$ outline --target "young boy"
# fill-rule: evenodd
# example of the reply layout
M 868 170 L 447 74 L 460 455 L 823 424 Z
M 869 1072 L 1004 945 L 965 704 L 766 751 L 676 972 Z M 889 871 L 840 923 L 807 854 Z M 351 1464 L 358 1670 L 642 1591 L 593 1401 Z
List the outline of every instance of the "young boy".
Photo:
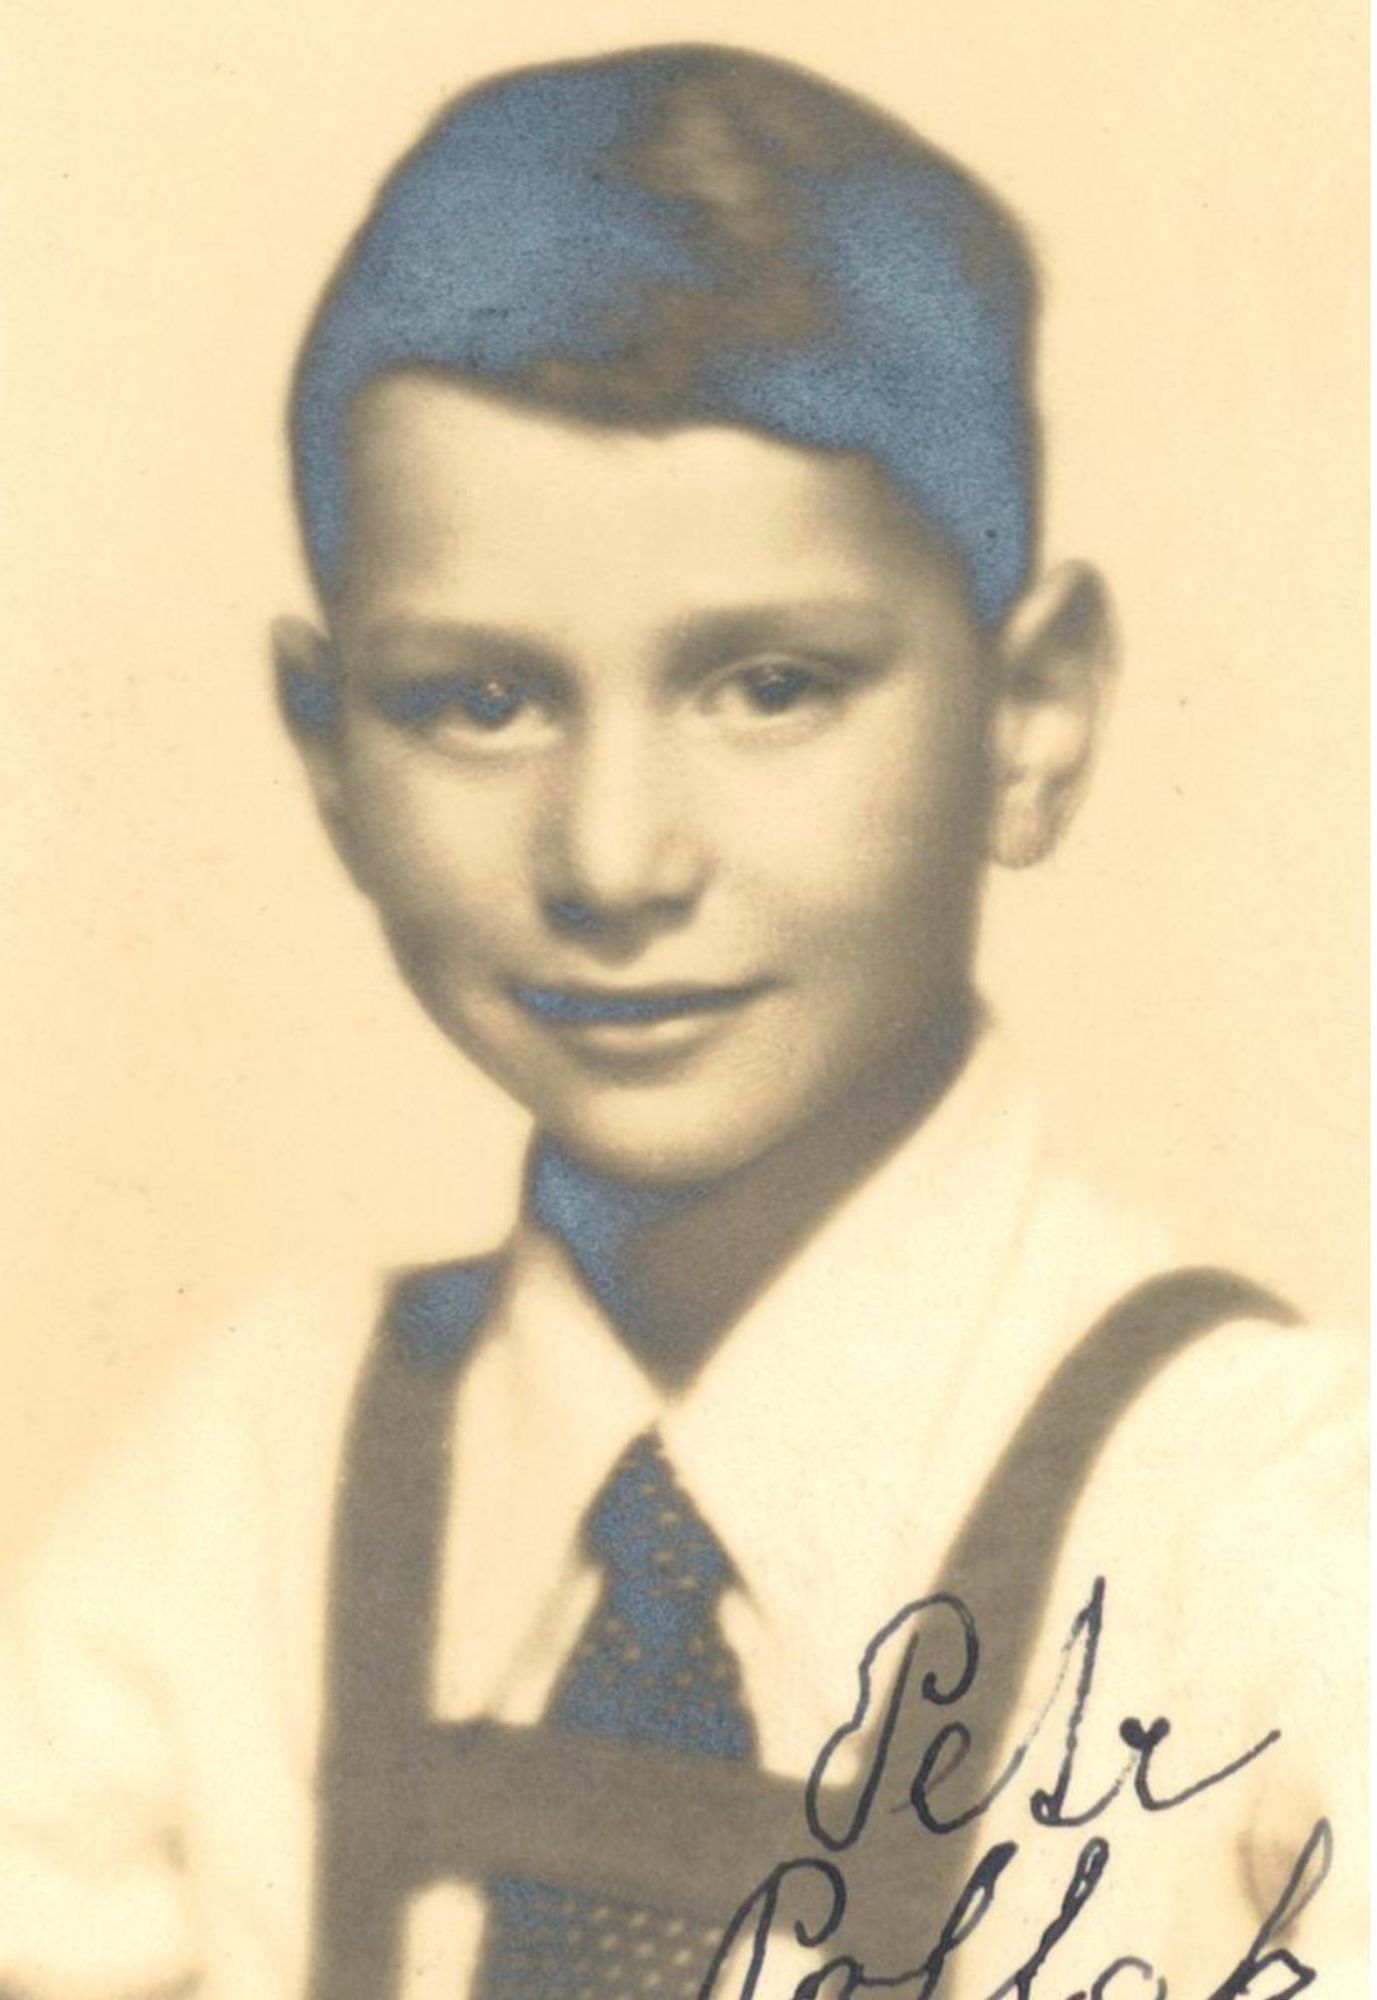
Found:
M 533 1114 L 524 1212 L 491 1258 L 411 1274 L 372 1293 L 290 1291 L 199 1358 L 64 1526 L 17 1612 L 0 1719 L 0 1978 L 34 1995 L 515 1995 L 949 1993 L 1358 1991 L 1346 1533 L 1354 1472 L 1350 1352 L 1239 1279 L 1172 1272 L 1170 1249 L 1045 1161 L 1030 1100 L 970 984 L 983 867 L 1045 856 L 1081 792 L 1110 660 L 1105 597 L 1089 569 L 1037 569 L 1037 435 L 1029 385 L 1036 279 L 1018 226 L 968 175 L 874 110 L 800 71 L 735 51 L 659 49 L 505 77 L 450 106 L 390 178 L 319 307 L 291 405 L 298 497 L 323 623 L 275 629 L 281 699 L 330 835 L 436 1024 Z

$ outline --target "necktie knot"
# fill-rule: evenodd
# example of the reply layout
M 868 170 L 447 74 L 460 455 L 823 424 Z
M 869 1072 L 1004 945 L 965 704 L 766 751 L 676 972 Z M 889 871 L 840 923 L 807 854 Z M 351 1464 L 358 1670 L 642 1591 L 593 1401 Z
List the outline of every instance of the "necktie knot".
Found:
M 631 1441 L 585 1516 L 584 1544 L 603 1574 L 602 1598 L 557 1688 L 550 1714 L 563 1726 L 703 1754 L 743 1760 L 754 1753 L 754 1730 L 741 1699 L 739 1668 L 717 1625 L 718 1601 L 735 1574 L 728 1557 L 677 1481 L 657 1432 L 649 1430 Z
M 586 1513 L 583 1536 L 585 1549 L 603 1571 L 613 1594 L 644 1593 L 652 1600 L 690 1593 L 708 1593 L 714 1600 L 735 1576 L 726 1554 L 678 1482 L 656 1430 L 640 1433 L 622 1454 Z

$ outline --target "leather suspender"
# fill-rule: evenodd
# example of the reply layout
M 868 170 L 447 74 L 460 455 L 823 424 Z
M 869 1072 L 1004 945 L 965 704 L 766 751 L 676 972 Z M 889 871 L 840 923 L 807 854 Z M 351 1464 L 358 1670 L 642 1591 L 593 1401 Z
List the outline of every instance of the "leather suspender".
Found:
M 381 2000 L 395 1992 L 407 1903 L 420 1888 L 445 1877 L 477 1881 L 513 1873 L 722 1922 L 782 1860 L 821 1853 L 806 1832 L 802 1784 L 725 1762 L 548 1730 L 434 1721 L 427 1707 L 454 1397 L 472 1336 L 483 1320 L 495 1273 L 490 1264 L 427 1269 L 399 1285 L 358 1393 L 344 1461 L 332 1570 L 326 1725 L 317 1785 L 320 1812 L 311 2000 Z M 979 1798 L 994 1777 L 994 1763 L 1026 1668 L 1071 1512 L 1113 1427 L 1153 1376 L 1188 1345 L 1222 1323 L 1246 1318 L 1294 1324 L 1296 1316 L 1275 1297 L 1226 1272 L 1190 1269 L 1149 1281 L 1108 1312 L 1056 1370 L 991 1472 L 932 1587 L 959 1595 L 976 1617 L 981 1668 L 960 1706 L 924 1715 L 924 1730 L 959 1719 L 973 1739 L 943 1812 Z M 968 1875 L 977 1831 L 935 1837 L 886 1810 L 884 1801 L 846 1866 L 853 1918 L 841 1940 L 881 1973 L 920 1964 Z M 890 1757 L 901 1800 L 917 1759 Z M 845 1822 L 845 1802 L 822 1795 L 823 1825 Z

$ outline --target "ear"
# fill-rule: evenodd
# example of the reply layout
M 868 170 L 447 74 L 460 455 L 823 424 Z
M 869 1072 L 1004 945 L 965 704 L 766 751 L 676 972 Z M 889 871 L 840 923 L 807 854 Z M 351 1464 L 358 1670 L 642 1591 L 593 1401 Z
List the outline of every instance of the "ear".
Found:
M 999 685 L 992 727 L 992 790 L 989 847 L 991 858 L 1006 866 L 1023 867 L 1039 861 L 1055 847 L 1083 792 L 1114 671 L 1113 621 L 1099 574 L 1085 564 L 1065 563 L 1050 571 L 1020 600 L 999 634 L 996 651 Z
M 326 636 L 301 617 L 281 617 L 271 624 L 271 647 L 280 713 L 301 756 L 319 811 L 334 846 L 351 874 L 358 879 L 345 804 L 339 728 L 339 670 L 333 649 Z

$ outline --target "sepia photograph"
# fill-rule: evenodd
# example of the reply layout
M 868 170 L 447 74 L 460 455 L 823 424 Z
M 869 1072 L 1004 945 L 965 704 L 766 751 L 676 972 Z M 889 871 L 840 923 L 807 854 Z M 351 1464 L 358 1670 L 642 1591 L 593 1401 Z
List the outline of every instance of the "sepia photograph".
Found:
M 612 0 L 573 16 L 542 1 L 21 3 L 9 11 L 4 156 L 5 714 L 0 753 L 5 1236 L 0 1292 L 0 2000 L 1220 2000 L 1368 1992 L 1366 14 L 1294 0 L 962 0 Z

